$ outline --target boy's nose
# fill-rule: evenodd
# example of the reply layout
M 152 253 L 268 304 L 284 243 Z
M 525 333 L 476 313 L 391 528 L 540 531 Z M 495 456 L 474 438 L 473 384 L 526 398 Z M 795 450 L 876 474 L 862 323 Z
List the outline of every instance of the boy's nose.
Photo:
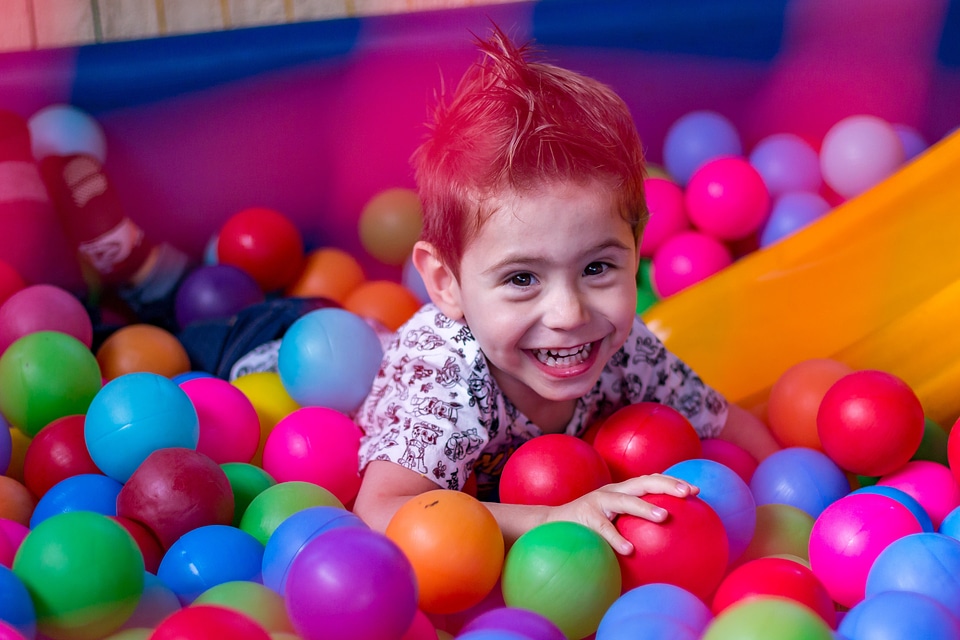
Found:
M 555 329 L 568 330 L 584 324 L 587 320 L 588 315 L 587 308 L 580 293 L 576 288 L 566 287 L 558 287 L 545 299 L 544 323 L 551 328 Z

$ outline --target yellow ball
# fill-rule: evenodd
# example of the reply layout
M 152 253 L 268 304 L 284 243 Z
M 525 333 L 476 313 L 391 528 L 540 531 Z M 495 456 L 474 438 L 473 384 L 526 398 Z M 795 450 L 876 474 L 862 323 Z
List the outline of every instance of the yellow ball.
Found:
M 414 190 L 403 188 L 392 188 L 379 193 L 369 200 L 362 211 L 359 220 L 359 234 L 361 243 L 369 254 L 386 264 L 395 265 L 402 265 L 410 254 L 415 243 L 419 237 L 422 227 L 422 209 L 419 197 Z
M 298 403 L 290 396 L 283 385 L 278 373 L 272 372 L 256 372 L 236 378 L 232 384 L 243 392 L 253 405 L 260 421 L 260 440 L 257 451 L 250 463 L 261 468 L 263 449 L 267 438 L 277 423 L 282 419 L 300 407 Z

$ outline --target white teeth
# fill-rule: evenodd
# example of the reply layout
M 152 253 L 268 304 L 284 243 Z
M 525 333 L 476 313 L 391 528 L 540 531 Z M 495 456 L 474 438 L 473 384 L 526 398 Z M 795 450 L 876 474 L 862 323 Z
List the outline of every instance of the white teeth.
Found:
M 537 349 L 533 350 L 536 357 L 540 362 L 548 366 L 555 367 L 572 366 L 580 363 L 586 360 L 589 356 L 592 349 L 592 343 L 587 343 L 577 347 L 552 350 L 544 349 Z

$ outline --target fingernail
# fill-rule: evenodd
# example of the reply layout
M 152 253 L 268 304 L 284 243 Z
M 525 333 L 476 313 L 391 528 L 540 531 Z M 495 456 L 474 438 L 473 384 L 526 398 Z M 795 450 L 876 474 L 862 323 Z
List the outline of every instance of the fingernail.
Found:
M 651 510 L 651 515 L 659 520 L 663 519 L 668 515 L 665 509 L 659 508 L 655 508 Z

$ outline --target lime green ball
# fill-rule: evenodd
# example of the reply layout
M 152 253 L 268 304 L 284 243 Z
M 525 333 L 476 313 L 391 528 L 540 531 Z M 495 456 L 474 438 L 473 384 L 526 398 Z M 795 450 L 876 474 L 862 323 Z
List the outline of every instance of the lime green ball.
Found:
M 239 527 L 244 513 L 247 507 L 254 498 L 268 488 L 276 484 L 276 480 L 268 473 L 260 467 L 249 463 L 229 462 L 220 465 L 227 477 L 234 494 L 234 511 L 233 526 Z
M 925 418 L 924 433 L 920 445 L 910 460 L 923 460 L 936 462 L 945 466 L 949 466 L 947 452 L 948 448 L 947 446 L 949 435 L 947 431 L 937 423 L 929 418 Z
M 289 481 L 276 484 L 263 491 L 250 502 L 241 519 L 240 528 L 253 536 L 265 545 L 273 532 L 286 518 L 304 509 L 315 506 L 330 506 L 345 508 L 342 502 L 331 492 L 316 484 L 303 481 Z
M 620 568 L 614 551 L 600 535 L 583 525 L 571 522 L 551 522 L 531 529 L 516 541 L 506 556 L 501 579 L 504 601 L 508 606 L 526 609 L 539 613 L 552 621 L 571 640 L 583 638 L 595 632 L 603 615 L 620 595 L 622 585 Z
M 89 348 L 75 337 L 56 331 L 38 331 L 23 336 L 11 344 L 0 357 L 0 410 L 10 423 L 31 438 L 53 420 L 69 415 L 85 414 L 93 398 L 102 386 L 101 372 L 95 356 Z
M 74 511 L 53 516 L 38 524 L 24 539 L 14 560 L 13 570 L 27 588 L 35 604 L 38 630 L 54 640 L 90 640 L 104 637 L 119 629 L 134 611 L 143 592 L 145 569 L 142 555 L 134 539 L 120 524 L 106 516 L 88 511 Z
M 740 601 L 721 611 L 705 630 L 701 640 L 766 640 L 770 638 L 781 640 L 833 640 L 834 636 L 830 628 L 824 620 L 812 610 L 795 601 L 779 597 L 754 597 Z
M 229 581 L 212 587 L 196 598 L 192 604 L 219 605 L 243 613 L 258 623 L 269 633 L 296 633 L 287 612 L 284 598 L 279 593 L 260 583 L 249 581 Z

